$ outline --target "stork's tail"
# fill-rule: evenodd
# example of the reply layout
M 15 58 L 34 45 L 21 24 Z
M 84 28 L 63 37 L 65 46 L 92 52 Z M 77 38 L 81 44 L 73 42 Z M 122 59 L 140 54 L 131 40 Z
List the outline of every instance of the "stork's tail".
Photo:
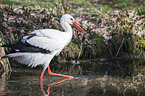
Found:
M 41 65 L 48 66 L 48 64 L 49 64 L 51 60 L 54 56 L 50 55 L 50 54 L 36 53 L 28 53 L 16 52 L 18 53 L 14 53 L 8 54 L 2 57 L 3 58 L 10 57 L 8 58 L 13 58 L 13 60 L 15 60 L 19 63 L 21 63 L 32 67 L 36 67 L 37 65 Z

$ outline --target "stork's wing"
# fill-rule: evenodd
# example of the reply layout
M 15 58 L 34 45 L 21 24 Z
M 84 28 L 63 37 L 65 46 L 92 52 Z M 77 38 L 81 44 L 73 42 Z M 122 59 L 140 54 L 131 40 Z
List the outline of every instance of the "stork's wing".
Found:
M 56 50 L 61 48 L 62 46 L 63 48 L 63 45 L 61 41 L 53 38 L 43 37 L 36 36 L 32 37 L 26 40 L 27 43 L 33 46 L 38 47 L 43 49 L 48 50 L 51 52 L 55 51 Z
M 11 48 L 11 52 L 9 53 L 22 52 L 37 52 L 46 53 L 50 53 L 50 51 L 48 50 L 37 47 L 31 45 L 27 43 L 21 42 L 23 41 L 18 41 L 18 42 L 14 44 L 10 44 L 4 45 L 1 47 L 6 47 Z
M 12 53 L 15 52 L 34 52 L 49 53 L 53 52 L 58 49 L 58 55 L 59 53 L 63 48 L 65 44 L 64 44 L 63 40 L 63 36 L 65 37 L 63 33 L 65 32 L 56 31 L 58 30 L 48 29 L 44 29 L 42 30 L 35 30 L 26 36 L 23 37 L 22 40 L 21 40 L 14 44 L 3 45 L 3 47 L 8 47 L 12 49 Z
M 51 51 L 49 52 L 53 51 L 52 52 L 58 49 L 61 49 L 59 50 L 63 49 L 64 45 L 65 46 L 64 42 L 65 44 L 65 41 L 63 41 L 65 37 L 68 37 L 66 36 L 65 36 L 64 32 L 59 31 L 54 29 L 43 29 L 41 30 L 35 30 L 32 32 L 27 36 L 23 37 L 22 42 L 24 41 L 25 42 L 33 46 L 47 50 Z

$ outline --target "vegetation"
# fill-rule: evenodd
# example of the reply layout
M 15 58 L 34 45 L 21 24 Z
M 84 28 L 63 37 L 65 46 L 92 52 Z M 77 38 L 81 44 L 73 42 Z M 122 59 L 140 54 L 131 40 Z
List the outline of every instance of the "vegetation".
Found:
M 9 73 L 7 72 L 11 71 L 11 66 L 9 64 L 8 59 L 0 59 L 0 77 L 3 73 Z M 0 46 L 0 57 L 1 57 L 5 55 L 5 51 L 3 47 L 2 49 Z M 4 44 L 3 43 L 3 37 L 1 36 L 3 36 L 1 32 L 0 33 L 0 45 Z M 5 74 L 5 75 L 6 75 L 7 74 Z
M 64 49 L 60 56 L 64 59 L 65 58 L 69 59 L 88 58 L 92 59 L 99 57 L 112 57 L 127 56 L 140 58 L 144 58 L 145 43 L 144 39 L 145 25 L 145 18 L 144 16 L 145 12 L 144 3 L 140 1 L 132 0 L 115 0 L 117 1 L 112 0 L 108 1 L 103 0 L 102 2 L 98 1 L 91 0 L 87 1 L 83 0 L 66 0 L 68 1 L 63 0 L 59 1 L 60 0 L 24 0 L 26 1 L 20 0 L 1 0 L 0 9 L 2 14 L 0 19 L 2 21 L 0 30 L 4 36 L 4 40 L 6 44 L 15 42 L 23 36 L 27 34 L 36 29 L 51 28 L 63 30 L 60 26 L 59 19 L 63 14 L 67 13 L 73 15 L 83 28 L 86 30 L 87 34 L 85 35 L 81 34 L 74 28 L 75 33 L 72 42 L 68 46 L 68 47 Z M 104 3 L 108 2 L 108 4 Z
M 131 93 L 126 92 L 133 92 L 137 95 L 141 95 L 142 96 L 140 92 L 144 89 L 144 78 L 145 64 L 143 60 L 145 56 L 145 3 L 141 0 L 104 0 L 56 0 L 0 0 L 0 46 L 5 43 L 7 44 L 12 43 L 20 39 L 25 35 L 37 29 L 50 28 L 58 29 L 63 31 L 60 25 L 59 18 L 64 14 L 71 14 L 76 20 L 82 28 L 86 30 L 87 34 L 83 34 L 74 28 L 74 35 L 72 40 L 66 48 L 62 51 L 58 57 L 58 61 L 63 61 L 75 59 L 86 59 L 86 61 L 80 60 L 80 65 L 76 65 L 79 69 L 76 68 L 75 73 L 72 73 L 73 75 L 84 74 L 93 76 L 100 73 L 105 77 L 99 77 L 92 79 L 84 78 L 78 79 L 87 82 L 88 85 L 84 85 L 84 87 L 89 88 L 88 93 L 89 94 L 94 94 L 99 92 L 95 90 L 101 90 L 102 94 L 109 92 L 114 89 L 119 93 L 114 93 L 116 94 L 126 95 Z M 6 70 L 10 70 L 7 59 L 3 60 L 0 60 L 0 74 Z M 138 61 L 131 63 L 124 60 L 135 59 L 141 59 L 141 65 Z M 0 47 L 0 58 L 5 54 L 4 49 Z M 63 71 L 64 66 L 55 67 L 59 72 Z M 120 76 L 126 76 L 126 78 L 116 78 L 116 74 Z M 105 60 L 111 60 L 108 62 L 103 65 L 102 62 Z M 95 88 L 90 88 L 91 83 Z M 78 85 L 78 81 L 76 86 L 82 86 L 83 84 Z M 66 70 L 70 70 L 71 73 L 71 68 L 67 68 Z M 93 59 L 94 60 L 94 64 L 91 63 Z M 109 76 L 107 73 L 110 71 Z M 68 64 L 64 65 L 67 66 L 71 63 Z M 88 60 L 89 58 L 89 62 L 86 62 Z M 52 67 L 56 64 L 52 65 Z M 5 51 L 8 52 L 8 50 Z

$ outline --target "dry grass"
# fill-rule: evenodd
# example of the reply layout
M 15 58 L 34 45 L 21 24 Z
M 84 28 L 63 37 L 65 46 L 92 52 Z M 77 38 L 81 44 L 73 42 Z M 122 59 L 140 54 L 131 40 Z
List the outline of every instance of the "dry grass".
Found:
M 1 16 L 0 21 L 2 21 L 0 28 L 0 31 L 3 33 L 5 42 L 6 44 L 15 42 L 19 39 L 20 39 L 25 35 L 36 29 L 52 28 L 64 31 L 63 30 L 60 25 L 59 20 L 59 19 L 63 14 L 67 13 L 73 15 L 73 16 L 80 24 L 86 31 L 88 33 L 87 35 L 83 35 L 78 32 L 78 30 L 74 29 L 74 36 L 72 41 L 64 50 L 59 56 L 63 59 L 70 59 L 89 58 L 91 59 L 99 57 L 112 57 L 126 55 L 137 57 L 144 57 L 145 45 L 144 40 L 145 26 L 144 22 L 145 20 L 143 12 L 144 12 L 143 9 L 139 11 L 142 7 L 138 8 L 138 10 L 134 9 L 124 10 L 114 10 L 109 6 L 104 5 L 106 6 L 101 5 L 101 6 L 96 5 L 95 6 L 96 2 L 90 1 L 86 4 L 83 4 L 79 3 L 75 4 L 74 2 L 66 2 L 62 1 L 57 3 L 52 3 L 55 5 L 51 8 L 43 8 L 39 6 L 29 7 L 22 6 L 16 7 L 12 7 L 12 5 L 0 7 Z M 113 3 L 116 4 L 116 2 Z

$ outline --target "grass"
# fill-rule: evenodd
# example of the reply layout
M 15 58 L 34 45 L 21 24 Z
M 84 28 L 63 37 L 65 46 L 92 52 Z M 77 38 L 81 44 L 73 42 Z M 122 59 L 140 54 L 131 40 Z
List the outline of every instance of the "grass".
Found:
M 87 0 L 1 0 L 1 2 L 0 6 L 12 6 L 14 8 L 18 8 L 22 6 L 25 7 L 31 8 L 35 8 L 37 7 L 50 9 L 51 8 L 57 10 L 57 9 L 59 4 L 60 7 L 64 7 L 65 10 L 65 7 L 69 7 L 69 13 L 71 13 L 84 14 L 89 12 L 89 14 L 94 15 L 96 13 L 96 9 L 100 10 L 102 12 L 97 12 L 100 14 L 109 13 L 114 10 L 113 9 L 112 7 L 116 6 L 114 7 L 119 8 L 117 7 L 121 8 L 125 8 L 130 7 L 137 8 L 138 6 L 138 4 L 136 2 L 127 0 L 120 0 L 112 1 L 114 6 L 107 5 L 101 4 L 96 4 L 98 3 L 91 0 L 85 1 Z M 144 9 L 140 8 L 136 11 L 140 12 L 140 14 L 145 14 Z M 76 5 L 75 7 L 71 5 Z M 70 11 L 70 7 L 72 8 Z M 58 9 L 59 10 L 61 10 L 61 8 Z M 57 12 L 56 10 L 55 12 Z
M 53 7 L 53 5 L 54 7 L 56 3 L 64 2 L 68 2 L 68 0 L 67 1 L 65 0 L 2 0 L 0 6 L 10 5 L 15 8 L 19 8 L 17 7 L 21 6 L 33 8 L 39 6 L 42 8 L 48 8 L 48 9 Z M 90 5 L 90 2 L 85 0 L 69 0 L 70 3 L 80 4 L 85 5 Z
M 60 16 L 66 13 L 69 13 L 74 16 L 81 26 L 84 28 L 88 35 L 84 36 L 75 30 L 74 38 L 67 48 L 64 49 L 59 56 L 63 59 L 75 59 L 79 57 L 85 59 L 93 59 L 99 57 L 111 57 L 109 53 L 110 49 L 113 55 L 117 52 L 123 38 L 125 38 L 123 45 L 120 50 L 119 55 L 122 53 L 125 53 L 130 55 L 145 56 L 145 43 L 144 34 L 140 34 L 145 32 L 145 21 L 144 17 L 145 11 L 145 7 L 139 7 L 136 2 L 130 2 L 126 0 L 114 2 L 115 3 L 111 4 L 116 6 L 115 10 L 114 7 L 110 5 L 100 4 L 96 7 L 90 0 L 86 2 L 85 0 L 71 0 L 67 2 L 55 0 L 56 1 L 50 0 L 13 0 L 3 0 L 0 6 L 3 6 L 2 10 L 4 11 L 3 16 L 2 25 L 0 31 L 3 32 L 6 43 L 11 43 L 19 39 L 24 35 L 36 29 L 51 28 L 61 30 L 63 29 L 60 26 L 59 20 Z M 108 47 L 104 41 L 106 36 L 108 39 Z M 144 66 L 140 71 L 142 74 L 145 70 Z M 127 86 L 131 83 L 128 81 L 125 86 Z M 118 83 L 121 87 L 124 83 L 120 84 L 120 82 Z M 82 49 L 80 46 L 80 41 L 82 44 Z M 116 9 L 118 12 L 117 14 L 115 13 Z M 3 7 L 7 5 L 9 7 Z M 78 56 L 79 52 L 81 56 Z M 128 67 L 132 69 L 132 66 Z M 117 9 L 117 7 L 121 7 Z M 80 49 L 82 52 L 80 53 Z M 47 10 L 43 9 L 46 8 Z M 136 88 L 135 84 L 134 85 Z
M 101 11 L 105 11 L 104 12 L 110 11 L 108 12 L 113 11 L 112 8 L 106 5 L 101 5 L 97 8 Z
M 117 6 L 127 7 L 131 6 L 135 8 L 129 9 L 113 9 L 113 7 L 109 5 L 101 4 L 97 6 L 93 5 L 90 1 L 86 2 L 83 0 L 78 1 L 78 0 L 66 2 L 60 1 L 51 1 L 42 0 L 42 2 L 34 0 L 29 0 L 24 1 L 16 0 L 3 0 L 3 3 L 1 4 L 3 12 L 1 18 L 3 22 L 0 30 L 4 35 L 5 43 L 12 43 L 19 39 L 23 36 L 36 29 L 52 28 L 54 29 L 63 30 L 60 25 L 59 19 L 63 14 L 68 13 L 74 16 L 77 22 L 78 21 L 80 26 L 84 28 L 88 35 L 84 36 L 75 30 L 74 37 L 68 47 L 63 50 L 59 56 L 63 59 L 74 59 L 79 58 L 88 59 L 93 59 L 99 57 L 106 57 L 110 58 L 111 57 L 109 53 L 116 54 L 124 37 L 125 39 L 123 45 L 120 49 L 119 55 L 124 53 L 134 56 L 145 56 L 145 43 L 144 34 L 140 34 L 145 32 L 145 21 L 144 17 L 145 9 L 144 7 L 137 7 L 135 10 L 136 4 L 131 3 L 127 4 L 121 2 Z M 115 11 L 117 10 L 118 12 L 116 15 Z M 129 3 L 126 0 L 125 3 Z M 144 72 L 144 69 L 140 70 Z M 103 42 L 106 40 L 107 42 Z M 118 3 L 113 3 L 116 4 Z
M 10 5 L 15 8 L 19 8 L 21 6 L 32 8 L 34 8 L 38 6 L 40 6 L 42 8 L 48 8 L 48 9 L 53 7 L 54 6 L 54 2 L 57 0 L 48 0 L 50 1 L 46 0 L 4 0 L 2 1 L 0 6 L 3 6 L 1 5 L 6 6 Z
M 137 15 L 145 15 L 145 7 L 144 6 L 139 8 L 138 7 L 135 11 L 139 14 Z
M 119 0 L 121 1 L 117 1 L 115 4 L 116 7 L 138 7 L 139 5 L 133 1 L 123 0 Z
M 91 40 L 97 38 L 95 34 L 100 34 L 103 36 L 107 37 L 109 40 L 110 45 L 114 45 L 112 47 L 112 51 L 114 51 L 114 55 L 118 49 L 118 45 L 119 47 L 122 40 L 122 38 L 126 38 L 124 42 L 123 49 L 122 47 L 121 51 L 129 53 L 134 53 L 131 51 L 138 47 L 136 47 L 132 42 L 136 42 L 140 44 L 137 40 L 138 39 L 134 39 L 134 33 L 142 33 L 144 29 L 144 20 L 142 16 L 144 13 L 144 7 L 138 7 L 138 4 L 135 2 L 127 0 L 118 0 L 114 2 L 112 2 L 112 6 L 108 4 L 96 4 L 99 2 L 95 2 L 91 0 L 87 1 L 83 0 L 71 0 L 67 1 L 61 0 L 62 1 L 56 0 L 25 0 L 3 0 L 1 6 L 10 6 L 14 9 L 10 10 L 14 13 L 18 15 L 15 16 L 13 13 L 12 17 L 11 14 L 7 14 L 7 18 L 10 18 L 6 23 L 7 23 L 10 30 L 12 26 L 8 25 L 11 23 L 15 25 L 13 29 L 12 28 L 12 33 L 16 34 L 12 37 L 16 38 L 20 33 L 16 30 L 24 30 L 25 34 L 23 32 L 23 35 L 30 32 L 35 29 L 49 28 L 53 28 L 57 29 L 62 30 L 59 25 L 59 20 L 60 16 L 66 13 L 73 15 L 84 29 L 90 34 L 92 35 L 86 39 Z M 88 50 L 86 49 L 86 51 L 90 51 L 91 53 L 92 48 L 97 48 L 99 42 L 101 43 L 100 41 L 96 42 L 92 41 L 91 43 L 96 43 L 88 47 L 88 45 L 86 42 L 85 48 L 89 48 Z M 16 22 L 11 22 L 11 18 L 11 17 L 15 18 L 12 21 L 18 20 L 20 19 L 21 22 Z M 123 7 L 123 9 L 116 9 L 118 6 Z M 97 52 L 103 52 L 103 48 L 99 48 L 101 49 Z M 21 16 L 19 16 L 18 12 L 22 12 Z M 134 7 L 131 9 L 125 10 L 128 8 L 129 7 Z M 17 26 L 20 25 L 16 23 L 20 23 L 21 27 Z M 115 11 L 117 10 L 118 12 L 116 15 Z M 78 42 L 75 42 L 79 44 L 79 41 L 75 40 Z M 117 34 L 116 33 L 120 35 L 114 35 L 112 34 Z M 114 10 L 114 4 L 116 7 Z M 22 21 L 21 18 L 23 18 L 24 19 Z M 139 48 L 141 49 L 140 46 L 139 44 Z M 14 28 L 16 31 L 13 30 Z M 87 55 L 87 52 L 83 52 L 86 53 Z M 144 40 L 141 41 L 144 42 Z M 7 7 L 6 10 L 8 9 Z M 32 10 L 30 9 L 33 8 Z M 50 21 L 53 20 L 52 22 Z M 28 23 L 23 23 L 26 22 Z M 9 40 L 12 41 L 14 40 Z M 132 41 L 135 40 L 137 41 Z M 105 44 L 100 44 L 103 45 Z

